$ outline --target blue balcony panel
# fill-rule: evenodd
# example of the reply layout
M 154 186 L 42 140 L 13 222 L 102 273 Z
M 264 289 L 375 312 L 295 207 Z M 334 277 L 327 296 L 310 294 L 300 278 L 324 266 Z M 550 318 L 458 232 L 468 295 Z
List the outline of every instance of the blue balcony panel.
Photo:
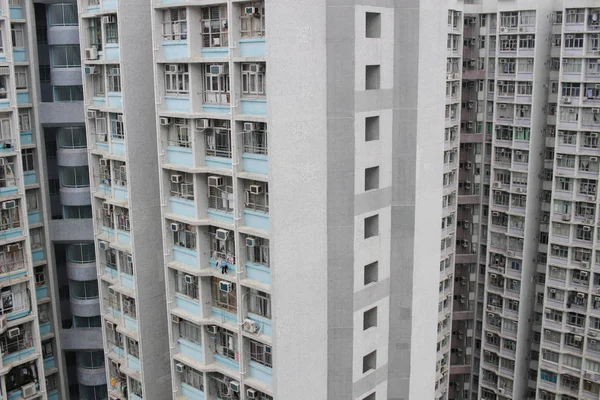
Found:
M 7 187 L 0 188 L 0 196 L 10 195 L 15 194 L 19 191 L 18 190 L 17 186 L 5 186 Z M 1 235 L 0 237 L 1 239 Z
M 240 55 L 244 57 L 265 57 L 265 47 L 266 47 L 264 38 L 242 38 L 239 42 L 240 51 Z
M 30 92 L 18 92 L 17 95 L 17 104 L 26 104 L 30 102 L 29 93 Z
M 123 201 L 128 201 L 128 190 L 126 186 L 115 186 L 114 189 L 114 197 L 116 200 Z
M 204 400 L 205 398 L 204 392 L 194 387 L 183 382 L 181 384 L 181 393 L 186 399 L 191 400 Z
M 24 48 L 19 48 L 13 47 L 13 61 L 16 62 L 25 62 L 26 60 L 26 53 Z
M 242 114 L 251 115 L 266 115 L 267 111 L 267 103 L 266 99 L 245 99 L 240 99 L 241 110 Z
M 226 321 L 236 324 L 237 324 L 238 321 L 237 316 L 238 315 L 233 313 L 217 307 L 212 307 L 212 311 L 213 315 L 214 315 L 225 320 Z
M 179 294 L 175 294 L 175 301 L 176 307 L 197 316 L 200 316 L 200 304 L 198 300 L 194 300 L 183 295 Z
M 9 10 L 10 19 L 23 19 L 23 14 L 22 7 L 19 5 L 10 5 Z
M 36 298 L 38 299 L 48 297 L 48 290 L 46 285 L 44 285 L 36 287 Z
M 104 10 L 116 10 L 117 8 L 117 0 L 103 0 L 102 5 Z
M 227 58 L 229 54 L 229 50 L 228 47 L 217 47 L 215 48 L 203 48 L 201 49 L 201 53 L 204 58 Z
M 35 351 L 35 348 L 32 342 L 31 346 L 33 347 L 26 348 L 22 350 L 14 352 L 15 353 L 4 354 L 2 355 L 2 359 L 5 364 L 18 359 L 21 358 L 25 357 L 31 354 Z
M 106 236 L 107 235 L 112 238 L 113 236 L 114 238 L 115 230 L 112 228 L 106 227 L 102 227 L 103 232 Z
M 40 248 L 32 250 L 32 258 L 33 262 L 41 261 L 45 259 L 45 253 L 43 248 Z
M 222 168 L 231 169 L 232 165 L 232 159 L 230 158 L 220 157 L 210 156 L 206 156 L 205 158 L 205 162 L 206 166 L 218 168 Z
M 3 52 L 1 53 L 0 54 L 0 62 L 6 62 L 6 56 Z
M 264 175 L 268 174 L 268 156 L 262 154 L 242 153 L 242 167 L 245 172 L 249 172 L 253 173 L 264 174 Z
M 116 278 L 118 274 L 116 270 L 112 268 L 105 266 L 104 271 L 105 274 L 110 276 L 112 278 Z
M 225 357 L 219 354 L 214 354 L 215 361 L 216 361 L 220 364 L 235 371 L 239 371 L 239 363 L 235 360 L 233 360 L 227 357 Z M 236 359 L 240 358 L 239 357 L 237 353 L 236 355 Z
M 253 263 L 248 261 L 245 263 L 246 269 L 246 274 L 247 278 L 263 283 L 267 284 L 271 284 L 270 268 L 262 264 Z
M 273 379 L 272 372 L 272 368 L 270 368 L 254 361 L 250 360 L 249 362 L 250 376 L 263 382 L 271 386 Z
M 140 372 L 141 370 L 141 364 L 140 359 L 137 358 L 129 354 L 127 356 L 127 367 L 135 371 Z
M 55 365 L 55 361 L 54 357 L 50 356 L 52 357 L 44 358 L 43 363 L 44 361 L 44 369 L 47 370 L 53 368 Z
M 100 150 L 108 152 L 109 150 L 108 143 L 96 143 L 96 148 Z
M 94 105 L 101 106 L 105 106 L 106 104 L 106 99 L 105 97 L 101 97 L 95 96 L 92 98 L 92 102 Z
M 51 332 L 51 326 L 50 322 L 45 322 L 47 323 L 40 323 L 40 334 L 43 335 L 47 334 Z
M 98 191 L 99 191 L 105 194 L 109 194 L 111 193 L 111 189 L 110 186 L 107 186 L 103 184 L 99 184 L 101 185 L 98 185 Z
M 125 155 L 125 143 L 123 139 L 115 139 L 113 138 L 111 142 L 112 153 L 119 155 Z
M 247 318 L 252 320 L 256 322 L 259 328 L 258 333 L 264 335 L 268 336 L 272 336 L 272 325 L 271 320 L 263 317 L 256 314 L 250 313 L 248 313 Z
M 89 5 L 87 8 L 88 12 L 92 12 L 100 10 L 100 6 L 98 5 Z
M 189 97 L 185 97 L 165 96 L 164 101 L 165 109 L 169 111 L 182 112 L 190 112 L 190 101 Z
M 203 112 L 210 113 L 229 114 L 231 109 L 230 105 L 228 104 L 223 105 L 219 104 L 215 104 L 205 103 L 203 105 Z
M 192 200 L 183 199 L 179 198 L 171 197 L 169 200 L 170 210 L 174 213 L 183 216 L 191 218 L 196 218 L 195 205 L 194 201 Z
M 39 211 L 35 211 L 33 212 L 29 212 L 28 215 L 28 223 L 30 224 L 34 224 L 40 222 L 40 213 Z
M 201 345 L 182 338 L 178 338 L 179 349 L 179 353 L 183 355 L 187 356 L 203 364 L 203 354 Z
M 119 310 L 117 310 L 112 307 L 108 307 L 108 312 L 114 317 L 120 319 L 121 317 L 121 311 Z
M 6 273 L 1 275 L 0 278 L 0 282 L 4 281 L 18 278 L 26 275 L 26 271 L 25 269 L 22 269 Z
M 244 213 L 245 225 L 257 229 L 265 230 L 269 231 L 269 216 L 268 212 L 259 211 L 255 210 L 248 209 L 244 209 Z
M 59 400 L 58 393 L 59 392 L 55 390 L 48 392 L 48 400 Z
M 219 210 L 215 209 L 208 209 L 207 214 L 209 217 L 215 219 L 230 223 L 233 223 L 233 215 L 224 211 Z
M 137 320 L 127 315 L 124 315 L 124 322 L 125 328 L 132 330 L 137 331 Z
M 144 400 L 143 397 L 141 397 L 133 393 L 130 393 L 129 395 L 129 399 L 132 400 Z
M 25 145 L 32 144 L 33 142 L 33 138 L 32 131 L 21 131 L 20 134 L 20 141 L 21 145 Z
M 122 93 L 120 92 L 108 92 L 107 96 L 108 100 L 108 107 L 122 109 Z
M 112 351 L 121 357 L 124 357 L 124 349 L 121 348 L 115 345 L 112 345 Z
M 105 45 L 105 59 L 108 60 L 119 60 L 119 44 L 111 43 Z
M 235 273 L 236 271 L 236 264 L 229 263 L 224 260 L 221 261 L 228 265 L 228 273 Z M 214 268 L 218 269 L 220 272 L 221 268 L 222 267 L 217 267 L 217 263 L 215 259 L 211 257 L 209 260 L 209 265 Z
M 193 160 L 192 151 L 190 148 L 174 146 L 168 146 L 167 151 L 167 162 L 169 163 L 181 165 L 186 166 L 193 166 L 194 164 Z
M 172 41 L 166 41 L 162 42 L 163 56 L 166 59 L 170 59 L 189 58 L 188 40 L 174 40 Z
M 31 309 L 29 308 L 13 312 L 7 315 L 6 319 L 9 321 L 10 321 L 25 317 L 31 313 Z
M 10 239 L 16 237 L 21 236 L 23 235 L 22 230 L 21 228 L 16 228 L 14 229 L 9 229 L 4 231 L 0 231 L 0 240 Z
M 131 237 L 130 232 L 125 231 L 117 230 L 117 240 L 118 242 L 123 244 L 128 245 L 131 243 Z
M 198 254 L 196 250 L 189 249 L 181 246 L 174 245 L 172 249 L 173 249 L 173 260 L 179 262 L 198 269 Z
M 0 99 L 0 109 L 6 108 L 10 108 L 10 100 L 8 99 Z
M 37 182 L 37 178 L 36 171 L 26 171 L 23 173 L 24 183 L 25 185 L 29 185 L 34 184 Z
M 120 276 L 120 281 L 122 286 L 132 289 L 135 289 L 134 276 L 126 273 L 122 272 Z

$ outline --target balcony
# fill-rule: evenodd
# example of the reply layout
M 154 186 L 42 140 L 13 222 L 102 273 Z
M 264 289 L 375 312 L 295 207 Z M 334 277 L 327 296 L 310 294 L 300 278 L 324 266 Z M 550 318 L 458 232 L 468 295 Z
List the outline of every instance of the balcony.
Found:
M 201 363 L 204 363 L 202 345 L 185 338 L 179 337 L 177 340 L 177 349 L 178 353 L 184 356 L 188 357 Z
M 181 310 L 196 316 L 200 316 L 200 310 L 201 308 L 199 299 L 195 299 L 189 296 L 179 293 L 175 293 L 174 299 L 175 307 Z
M 190 147 L 170 145 L 167 148 L 167 162 L 171 164 L 186 166 L 190 167 L 194 166 L 194 158 L 192 152 L 191 145 Z

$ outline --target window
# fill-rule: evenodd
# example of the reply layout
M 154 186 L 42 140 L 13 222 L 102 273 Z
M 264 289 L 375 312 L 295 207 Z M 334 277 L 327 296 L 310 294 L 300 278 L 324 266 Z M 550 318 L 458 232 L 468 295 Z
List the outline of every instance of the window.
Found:
M 183 373 L 179 374 L 181 382 L 191 386 L 199 390 L 204 390 L 203 373 L 192 368 L 186 365 L 185 365 Z
M 58 195 L 59 194 L 60 186 L 60 180 L 58 179 L 50 179 L 48 180 L 49 188 L 49 194 L 52 196 Z
M 252 313 L 263 317 L 271 320 L 271 303 L 270 294 L 253 289 L 249 289 L 248 294 L 248 313 Z
M 86 133 L 84 127 L 61 127 L 58 133 L 58 147 L 65 149 L 75 149 L 86 148 Z
M 180 173 L 175 175 L 171 175 L 171 177 L 176 176 L 180 176 L 183 178 L 179 181 L 172 178 L 170 180 L 170 197 L 181 198 L 187 200 L 194 200 L 194 195 L 193 174 L 189 173 Z
M 379 116 L 375 116 L 371 117 L 365 117 L 365 141 L 379 140 L 380 132 L 379 120 Z
M 189 75 L 188 64 L 165 64 L 165 92 L 170 95 L 189 95 Z
M 370 353 L 363 357 L 363 373 L 366 373 L 372 370 L 376 369 L 376 360 L 377 362 L 376 355 L 376 351 L 374 351 Z
M 251 128 L 253 129 L 248 130 L 244 129 L 244 152 L 254 154 L 261 154 L 268 155 L 267 136 L 267 129 L 265 123 L 251 123 Z M 246 124 L 243 125 L 246 127 Z
M 237 309 L 237 298 L 236 285 L 235 283 L 222 280 L 213 277 L 211 278 L 212 296 L 212 305 L 219 308 L 224 309 L 231 312 L 235 312 Z M 226 291 L 225 286 L 229 283 L 229 287 Z
M 163 36 L 164 40 L 187 40 L 187 33 L 186 8 L 177 8 L 175 9 L 168 9 L 163 11 Z
M 109 92 L 121 92 L 122 90 L 121 86 L 120 69 L 119 65 L 107 65 L 107 72 L 109 88 Z
M 565 37 L 564 43 L 564 47 L 567 49 L 579 49 L 583 48 L 584 38 L 584 34 L 566 34 Z
M 366 168 L 365 171 L 365 191 L 373 190 L 379 188 L 379 166 L 375 166 L 375 167 Z
M 520 14 L 520 25 L 523 26 L 535 26 L 536 11 L 532 10 L 528 10 L 526 11 L 521 11 Z
M 24 24 L 17 23 L 13 23 L 12 25 L 11 23 L 11 36 L 13 47 L 24 48 L 25 44 Z
M 78 16 L 77 7 L 75 3 L 60 3 L 58 4 L 51 4 L 47 6 L 48 22 L 49 26 L 78 26 Z
M 86 369 L 94 369 L 103 368 L 105 359 L 103 351 L 79 351 L 76 353 L 77 361 L 77 366 Z
M 367 285 L 378 281 L 378 261 L 365 265 L 364 270 L 364 285 Z
M 109 116 L 110 117 L 111 131 L 113 139 L 117 139 L 121 140 L 124 139 L 125 133 L 124 134 L 123 114 L 117 113 L 110 113 Z
M 107 44 L 115 44 L 119 42 L 118 37 L 118 29 L 117 18 L 116 14 L 107 16 L 111 22 L 105 24 L 105 39 Z
M 209 201 L 208 208 L 215 209 L 229 213 L 233 212 L 234 205 L 233 190 L 233 182 L 231 177 L 219 176 L 211 176 L 211 178 L 216 177 L 221 179 L 209 179 L 209 188 L 208 193 Z
M 101 20 L 98 16 L 98 18 L 92 18 L 87 21 L 89 21 L 88 32 L 88 36 L 90 40 L 90 47 L 96 48 L 100 52 L 102 49 L 102 35 L 101 24 Z
M 269 241 L 270 240 L 258 237 L 254 237 L 254 246 L 246 246 L 247 252 L 248 261 L 255 264 L 261 264 L 269 268 Z
M 85 206 L 63 206 L 63 215 L 64 219 L 87 219 L 92 218 L 92 210 L 90 205 Z
M 27 67 L 15 67 L 15 88 L 18 90 L 24 90 L 28 88 L 28 78 Z
M 245 181 L 244 189 L 245 197 L 244 205 L 245 209 L 250 209 L 259 211 L 268 212 L 269 210 L 269 194 L 268 183 L 261 182 L 257 181 Z
M 88 166 L 68 167 L 61 166 L 59 169 L 60 184 L 64 187 L 76 188 L 85 187 L 89 187 L 89 175 Z
M 574 73 L 578 74 L 582 72 L 582 59 L 578 58 L 567 58 L 562 60 L 566 60 L 567 61 L 562 63 L 562 69 L 564 73 Z
M 242 96 L 264 96 L 266 92 L 266 84 L 265 79 L 266 69 L 264 63 L 241 63 L 241 80 Z
M 89 263 L 95 261 L 95 250 L 93 241 L 88 243 L 79 243 L 69 244 L 67 248 L 67 258 L 70 262 L 77 263 Z
M 78 398 L 85 400 L 102 400 L 108 398 L 107 387 L 106 385 L 94 386 L 87 386 L 79 383 L 79 394 Z
M 228 31 L 227 8 L 226 4 L 219 6 L 205 7 L 201 8 L 201 21 L 202 47 L 206 48 L 217 47 L 228 47 Z
M 54 102 L 78 102 L 84 100 L 83 93 L 83 87 L 80 85 L 76 85 L 72 86 L 54 86 L 53 88 Z
M 250 357 L 251 361 L 253 361 L 263 365 L 267 367 L 272 368 L 272 350 L 271 346 L 262 343 L 254 340 L 250 340 Z
M 241 30 L 240 28 L 241 38 L 259 38 L 265 36 L 265 10 L 263 1 L 251 1 L 253 2 L 241 3 L 240 5 L 242 10 L 241 21 Z M 251 10 L 251 13 L 247 12 Z
M 70 294 L 71 298 L 87 300 L 85 299 L 95 299 L 99 297 L 98 288 L 98 280 L 84 281 L 79 281 L 69 280 Z
M 366 12 L 366 38 L 381 38 L 381 13 Z
M 184 295 L 197 300 L 199 295 L 198 290 L 198 278 L 194 276 L 184 274 L 183 272 L 177 271 L 175 273 L 175 292 L 179 294 Z
M 377 307 L 373 307 L 363 313 L 363 330 L 366 330 L 372 327 L 376 327 L 377 325 Z
M 566 11 L 566 15 L 565 20 L 566 24 L 583 24 L 585 20 L 585 9 L 581 8 L 579 9 L 567 9 Z
M 178 325 L 179 337 L 197 344 L 201 344 L 202 342 L 201 337 L 202 327 L 200 326 L 184 320 L 181 320 Z
M 204 103 L 223 104 L 229 104 L 230 100 L 230 88 L 228 64 L 204 64 L 204 94 Z
M 380 65 L 367 65 L 365 68 L 365 90 L 375 90 L 380 89 Z
M 23 149 L 22 152 L 22 156 L 23 170 L 26 171 L 34 171 L 35 169 L 34 156 L 34 149 Z
M 210 127 L 204 129 L 205 137 L 205 154 L 208 156 L 231 158 L 232 156 L 230 120 L 209 120 Z
M 223 328 L 219 328 L 217 335 L 215 346 L 216 353 L 228 358 L 235 360 L 236 358 L 238 347 L 238 343 L 236 335 L 232 332 L 228 330 Z
M 105 75 L 102 73 L 98 73 L 100 74 L 95 74 L 91 75 L 93 94 L 93 96 L 98 97 L 104 97 L 105 95 Z
M 378 236 L 379 234 L 379 224 L 378 215 L 373 215 L 373 216 L 365 218 L 364 221 L 364 238 L 367 239 L 371 237 Z
M 52 67 L 57 68 L 66 68 L 81 67 L 80 49 L 80 45 L 50 45 L 51 63 Z
M 22 132 L 31 131 L 31 127 L 30 114 L 29 109 L 25 109 L 23 110 L 19 110 L 18 121 L 19 119 L 19 126 L 20 132 Z

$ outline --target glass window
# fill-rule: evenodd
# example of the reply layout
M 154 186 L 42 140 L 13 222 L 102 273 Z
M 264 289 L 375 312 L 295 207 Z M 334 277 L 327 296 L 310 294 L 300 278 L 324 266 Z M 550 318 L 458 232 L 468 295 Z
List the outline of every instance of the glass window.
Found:
M 58 4 L 51 4 L 47 6 L 48 22 L 49 26 L 78 26 L 78 18 L 77 5 L 74 3 L 60 3 Z
M 58 133 L 58 147 L 66 149 L 71 149 L 86 148 L 86 134 L 85 127 L 61 127 Z
M 72 298 L 81 299 L 94 299 L 99 297 L 97 280 L 85 281 L 79 281 L 69 280 L 70 294 Z
M 64 187 L 76 188 L 83 187 L 89 187 L 89 175 L 88 166 L 69 167 L 65 167 L 61 166 L 59 168 L 60 184 Z
M 64 68 L 79 67 L 81 66 L 80 49 L 80 45 L 50 45 L 51 63 L 52 67 L 57 68 Z

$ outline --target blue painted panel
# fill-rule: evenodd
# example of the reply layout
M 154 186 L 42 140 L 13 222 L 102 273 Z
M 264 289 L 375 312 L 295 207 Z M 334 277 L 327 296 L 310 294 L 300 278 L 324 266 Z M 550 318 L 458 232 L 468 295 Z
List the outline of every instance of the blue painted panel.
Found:
M 120 319 L 121 317 L 121 312 L 112 307 L 107 307 L 108 313 L 114 317 L 115 318 Z
M 225 310 L 216 307 L 212 307 L 212 314 L 220 318 L 224 318 L 227 321 L 238 324 L 237 323 L 238 319 L 237 320 L 237 315 Z
M 21 132 L 20 133 L 20 141 L 21 145 L 27 144 L 31 144 L 33 143 L 32 136 L 32 131 L 23 131 Z
M 223 157 L 206 156 L 205 158 L 205 162 L 206 166 L 218 168 L 224 168 L 231 169 L 232 165 L 232 159 Z
M 23 390 L 19 389 L 9 393 L 8 399 L 11 400 L 23 399 L 22 398 L 22 391 Z
M 10 106 L 10 100 L 8 99 L 0 99 L 0 108 L 9 108 Z
M 192 267 L 198 268 L 198 255 L 196 250 L 192 250 L 184 247 L 174 245 L 172 249 L 173 249 L 173 260 L 176 261 L 181 262 Z
M 50 391 L 48 395 L 48 400 L 59 400 L 58 393 L 58 391 Z
M 9 10 L 10 8 L 9 16 L 10 14 L 10 19 L 23 19 L 23 16 L 22 7 L 18 5 L 10 5 Z
M 196 218 L 195 208 L 195 204 L 193 200 L 189 200 L 172 197 L 169 199 L 169 203 L 171 212 L 187 217 L 192 218 Z
M 193 300 L 177 293 L 175 296 L 176 303 L 176 307 L 195 315 L 200 316 L 200 306 L 199 301 Z
M 22 62 L 26 61 L 26 53 L 24 48 L 13 48 L 13 61 L 16 62 Z
M 188 42 L 187 40 L 176 40 L 172 41 L 166 41 L 162 42 L 163 56 L 166 59 L 170 59 L 185 58 L 189 57 Z
M 222 261 L 225 262 L 228 266 L 228 273 L 235 273 L 236 271 L 236 264 L 226 263 L 228 262 Z M 217 269 L 217 264 L 215 259 L 211 257 L 209 260 L 209 266 L 210 266 L 219 270 L 220 272 L 221 268 L 222 267 L 218 267 Z
M 127 315 L 124 315 L 124 324 L 127 329 L 133 330 L 137 331 L 137 320 Z
M 29 97 L 29 93 L 27 92 L 18 92 L 17 95 L 17 104 L 26 104 L 30 102 Z
M 116 200 L 123 201 L 127 201 L 128 199 L 128 190 L 126 186 L 115 186 L 114 189 L 114 197 Z
M 203 359 L 202 347 L 201 345 L 182 338 L 178 338 L 179 348 L 179 352 L 182 354 L 192 358 L 202 363 Z
M 19 270 L 12 272 L 4 274 L 0 277 L 0 281 L 2 281 L 14 279 L 26 275 L 26 270 L 22 269 L 23 270 Z
M 35 262 L 44 260 L 45 257 L 45 253 L 43 248 L 38 249 L 32 250 L 32 260 Z
M 240 39 L 239 43 L 240 49 L 240 55 L 244 57 L 265 57 L 265 47 L 266 47 L 264 38 L 243 38 L 245 39 Z
M 97 96 L 93 97 L 92 101 L 94 105 L 103 106 L 105 106 L 106 102 L 106 98 L 104 97 L 95 97 Z
M 35 347 L 31 347 L 16 352 L 7 354 L 3 354 L 2 359 L 4 363 L 7 363 L 18 359 L 26 356 L 33 353 L 35 349 Z
M 121 348 L 115 345 L 112 345 L 112 351 L 119 355 L 120 357 L 124 357 L 124 349 Z
M 253 228 L 265 230 L 269 230 L 269 214 L 266 212 L 259 211 L 247 209 L 244 209 L 244 213 L 245 225 Z
M 193 166 L 193 161 L 192 150 L 189 148 L 180 147 L 176 146 L 168 146 L 167 151 L 167 159 L 168 163 L 176 164 L 180 165 L 189 166 Z
M 169 111 L 188 112 L 190 111 L 190 101 L 189 97 L 179 97 L 165 96 L 164 99 L 165 108 Z
M 214 354 L 214 357 L 216 361 L 220 364 L 224 365 L 226 367 L 236 371 L 239 371 L 239 363 L 236 361 L 218 354 Z M 238 358 L 237 354 L 236 353 L 236 358 Z
M 103 0 L 102 5 L 104 10 L 116 10 L 117 8 L 117 0 Z
M 113 108 L 117 108 L 122 109 L 122 93 L 120 92 L 108 92 L 107 96 L 108 100 L 108 107 Z
M 88 6 L 87 9 L 89 12 L 96 11 L 100 10 L 100 9 L 99 5 L 90 5 L 92 6 Z
M 121 285 L 122 285 L 128 288 L 133 289 L 135 288 L 134 279 L 135 278 L 131 275 L 125 273 L 121 273 L 120 278 Z
M 17 228 L 15 229 L 11 229 L 3 231 L 0 231 L 0 239 L 8 239 L 20 236 L 22 236 L 22 230 L 21 228 Z
M 127 367 L 138 372 L 142 371 L 141 370 L 141 363 L 139 359 L 129 354 L 127 356 Z
M 34 224 L 40 222 L 40 212 L 38 211 L 34 211 L 36 212 L 32 212 L 28 213 L 28 223 L 30 224 Z
M 112 43 L 110 44 L 106 44 L 105 47 L 105 59 L 108 60 L 119 60 L 119 44 Z
M 201 49 L 201 53 L 204 58 L 224 58 L 228 57 L 229 51 L 230 50 L 226 47 L 222 47 L 218 48 L 203 48 Z
M 109 151 L 108 144 L 109 143 L 96 143 L 96 148 L 103 151 Z
M 4 54 L 0 54 L 0 62 L 6 62 L 6 56 Z
M 35 171 L 26 171 L 23 173 L 24 177 L 23 176 L 25 185 L 29 185 L 34 184 L 37 182 L 37 178 L 36 173 Z
M 212 113 L 229 114 L 230 112 L 230 106 L 229 104 L 223 105 L 207 103 L 203 104 L 203 111 L 207 113 Z
M 114 228 L 102 227 L 103 233 L 109 236 L 109 237 L 113 237 L 115 232 Z
M 240 99 L 241 110 L 242 114 L 257 115 L 266 115 L 267 111 L 267 103 L 265 99 Z
M 248 313 L 247 318 L 248 318 L 256 322 L 259 328 L 259 329 L 258 333 L 269 336 L 272 336 L 272 325 L 271 320 L 258 315 L 252 313 Z
M 112 278 L 116 278 L 118 274 L 116 270 L 108 267 L 105 267 L 104 272 L 106 274 L 112 277 Z
M 271 284 L 270 268 L 265 266 L 261 264 L 257 264 L 247 261 L 245 265 L 246 265 L 246 274 L 247 278 L 260 282 L 267 284 Z
M 9 195 L 17 193 L 18 189 L 16 186 L 9 186 L 1 188 L 0 189 L 0 196 L 7 195 Z
M 115 139 L 113 138 L 111 142 L 112 152 L 113 153 L 119 155 L 125 155 L 125 144 L 124 140 L 120 139 Z
M 251 360 L 249 362 L 250 376 L 263 382 L 269 385 L 272 385 L 272 368 L 263 365 Z
M 214 219 L 221 220 L 226 222 L 233 223 L 233 215 L 229 213 L 222 211 L 214 209 L 208 209 L 207 214 L 209 217 Z
M 7 320 L 10 321 L 18 319 L 26 316 L 30 314 L 31 310 L 29 309 L 25 309 L 23 310 L 14 312 L 7 315 Z
M 111 193 L 111 189 L 110 186 L 107 186 L 103 184 L 99 184 L 101 185 L 98 185 L 98 190 L 103 193 L 105 194 L 109 194 Z
M 36 295 L 37 299 L 48 297 L 48 290 L 46 285 L 44 285 L 36 288 Z
M 242 153 L 242 167 L 245 172 L 249 172 L 263 174 L 268 174 L 268 157 L 267 155 L 247 153 Z
M 51 324 L 48 322 L 44 323 L 42 323 L 38 326 L 40 326 L 40 334 L 42 335 L 47 334 L 51 332 Z
M 55 366 L 55 362 L 54 357 L 47 357 L 49 358 L 44 358 L 44 369 L 47 370 L 54 367 Z
M 117 230 L 117 241 L 120 243 L 124 244 L 129 245 L 131 241 L 131 237 L 130 232 L 123 231 L 119 230 Z
M 183 382 L 181 384 L 181 392 L 183 396 L 187 399 L 192 400 L 203 400 L 205 399 L 204 392 L 187 384 Z
M 129 393 L 129 400 L 143 400 L 143 398 L 133 393 Z

